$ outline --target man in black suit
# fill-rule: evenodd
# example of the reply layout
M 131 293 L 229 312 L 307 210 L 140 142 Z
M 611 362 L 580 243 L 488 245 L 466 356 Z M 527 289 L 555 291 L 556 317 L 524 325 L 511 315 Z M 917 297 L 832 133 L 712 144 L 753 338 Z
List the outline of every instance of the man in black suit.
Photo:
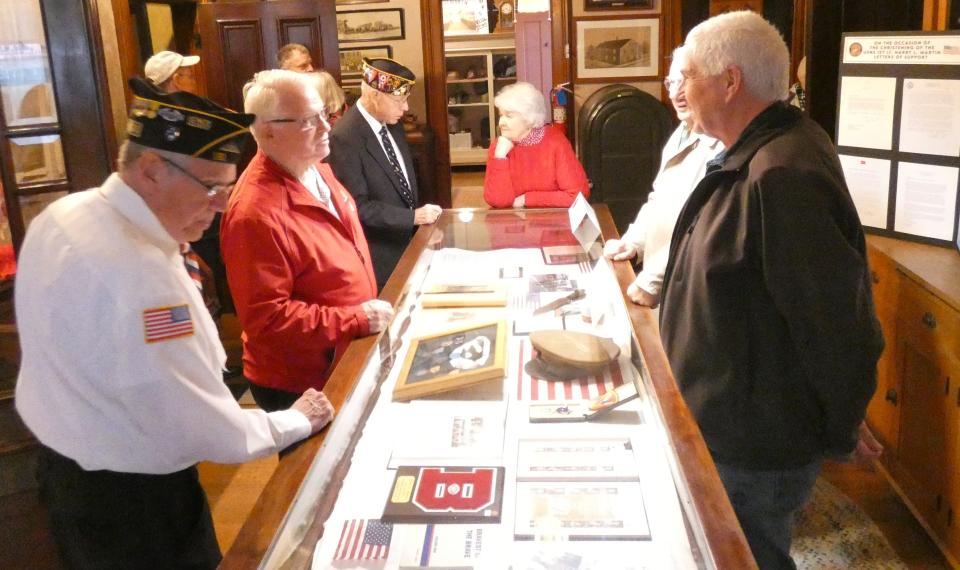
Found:
M 337 178 L 354 197 L 371 252 L 378 288 L 382 290 L 418 225 L 435 223 L 442 209 L 433 203 L 418 207 L 418 187 L 410 152 L 400 120 L 408 109 L 407 101 L 415 81 L 415 76 L 409 69 L 390 59 L 364 59 L 360 99 L 336 123 L 331 132 L 331 153 L 328 160 Z

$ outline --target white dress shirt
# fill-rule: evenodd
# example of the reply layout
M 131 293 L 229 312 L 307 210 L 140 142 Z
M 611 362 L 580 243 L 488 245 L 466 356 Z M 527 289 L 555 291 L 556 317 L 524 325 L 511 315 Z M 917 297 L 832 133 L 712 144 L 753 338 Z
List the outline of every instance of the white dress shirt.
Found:
M 663 150 L 660 169 L 653 185 L 653 189 L 638 213 L 636 219 L 622 236 L 623 240 L 638 249 L 638 254 L 643 260 L 643 266 L 635 281 L 637 286 L 658 298 L 668 260 L 670 244 L 675 223 L 687 199 L 705 174 L 707 162 L 724 149 L 721 142 L 706 135 L 689 132 L 682 122 L 671 135 Z
M 309 435 L 311 426 L 305 415 L 293 410 L 271 413 L 240 408 L 221 379 L 226 357 L 213 322 L 185 269 L 176 243 L 138 194 L 113 173 L 100 188 L 72 194 L 53 203 L 32 222 L 21 251 L 14 295 L 23 357 L 16 392 L 16 406 L 25 423 L 42 443 L 76 461 L 83 469 L 155 474 L 172 473 L 204 460 L 231 463 L 267 455 Z M 150 323 L 154 318 L 174 314 L 186 318 L 166 327 Z
M 341 219 L 338 213 L 330 195 L 331 191 L 329 187 L 323 179 L 315 166 L 311 166 L 302 177 L 298 179 L 303 186 L 338 219 Z

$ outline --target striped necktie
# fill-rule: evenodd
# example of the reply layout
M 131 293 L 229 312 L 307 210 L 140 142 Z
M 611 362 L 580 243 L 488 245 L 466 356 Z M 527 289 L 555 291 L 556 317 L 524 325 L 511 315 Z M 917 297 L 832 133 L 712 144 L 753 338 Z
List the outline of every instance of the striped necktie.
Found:
M 198 290 L 203 293 L 203 274 L 200 265 L 200 257 L 192 248 L 188 242 L 181 245 L 181 253 L 183 257 L 184 264 L 188 274 L 190 276 Z

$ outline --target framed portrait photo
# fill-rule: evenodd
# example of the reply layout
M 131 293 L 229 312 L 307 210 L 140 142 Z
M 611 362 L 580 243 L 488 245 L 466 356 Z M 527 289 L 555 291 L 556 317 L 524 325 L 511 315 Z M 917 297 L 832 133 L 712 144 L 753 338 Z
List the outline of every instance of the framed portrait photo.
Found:
M 349 43 L 405 39 L 404 18 L 404 11 L 401 7 L 395 9 L 384 9 L 341 11 L 337 11 L 337 17 L 338 40 L 340 44 Z
M 489 380 L 503 378 L 505 374 L 506 342 L 506 322 L 501 320 L 472 325 L 413 339 L 400 372 L 393 394 L 394 401 L 404 401 L 465 387 Z
M 642 9 L 651 9 L 655 8 L 654 0 L 584 0 L 584 9 L 589 11 L 598 10 L 619 10 L 635 8 Z
M 365 58 L 392 58 L 393 53 L 392 46 L 388 45 L 378 45 L 374 46 L 366 46 L 343 49 L 339 49 L 339 54 L 341 74 L 345 81 L 354 78 L 359 79 L 362 74 L 362 60 Z
M 659 18 L 610 17 L 606 18 L 582 18 L 575 21 L 576 30 L 575 55 L 576 62 L 575 77 L 576 82 L 601 82 L 657 79 L 659 74 Z

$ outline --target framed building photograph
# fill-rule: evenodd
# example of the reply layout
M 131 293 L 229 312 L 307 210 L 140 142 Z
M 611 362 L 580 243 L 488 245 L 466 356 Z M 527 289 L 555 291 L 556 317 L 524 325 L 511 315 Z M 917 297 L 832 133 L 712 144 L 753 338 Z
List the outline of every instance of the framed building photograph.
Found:
M 393 51 L 391 45 L 377 45 L 375 46 L 366 46 L 344 49 L 340 49 L 339 52 L 341 75 L 345 80 L 349 78 L 359 78 L 362 74 L 362 60 L 365 58 L 392 58 Z
M 584 0 L 584 9 L 589 11 L 600 10 L 618 10 L 638 8 L 639 9 L 651 9 L 655 8 L 654 0 Z M 341 2 L 338 0 L 338 4 Z
M 474 385 L 484 381 L 503 378 L 505 374 L 506 342 L 506 321 L 494 321 L 460 328 L 413 339 L 400 372 L 393 394 L 394 401 L 404 401 Z
M 606 18 L 582 18 L 575 21 L 576 37 L 574 58 L 576 62 L 575 80 L 582 83 L 657 79 L 659 75 L 659 18 L 610 17 Z
M 345 11 L 337 11 L 337 19 L 338 39 L 341 44 L 373 41 L 396 40 L 405 38 L 404 20 L 404 11 L 401 7 L 396 9 L 384 9 Z

